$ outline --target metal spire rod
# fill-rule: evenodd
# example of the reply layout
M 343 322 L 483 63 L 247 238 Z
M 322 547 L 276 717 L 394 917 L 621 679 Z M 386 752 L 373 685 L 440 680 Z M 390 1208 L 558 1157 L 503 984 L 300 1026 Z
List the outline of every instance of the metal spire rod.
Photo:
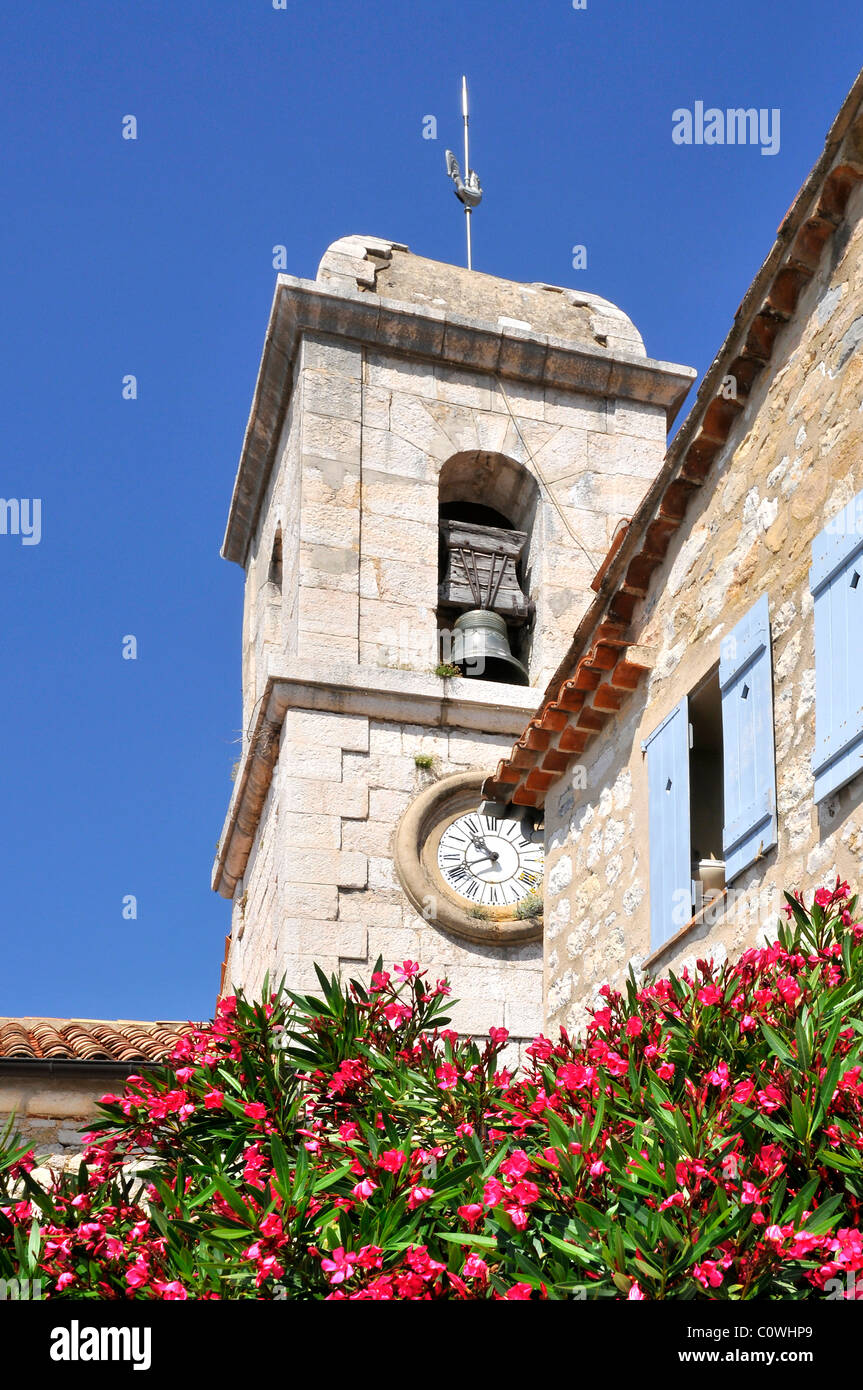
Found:
M 470 165 L 469 160 L 469 105 L 466 75 L 462 76 L 462 107 L 464 134 L 464 159 L 465 177 L 469 178 Z M 471 216 L 472 210 L 469 204 L 465 203 L 467 250 L 467 268 L 471 271 L 472 265 Z
M 462 176 L 457 159 L 451 150 L 446 151 L 447 172 L 454 182 L 456 195 L 464 206 L 466 219 L 467 255 L 467 269 L 472 270 L 472 250 L 471 217 L 474 207 L 478 206 L 482 198 L 482 191 L 477 173 L 469 167 L 469 106 L 467 80 L 463 75 L 462 82 L 462 110 L 464 134 L 464 178 Z

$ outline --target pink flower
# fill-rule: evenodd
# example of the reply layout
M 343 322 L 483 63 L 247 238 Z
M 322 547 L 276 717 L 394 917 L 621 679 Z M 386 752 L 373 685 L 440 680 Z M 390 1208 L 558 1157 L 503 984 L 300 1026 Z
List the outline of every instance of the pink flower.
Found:
M 714 1261 L 706 1260 L 694 1266 L 692 1272 L 694 1277 L 705 1288 L 711 1287 L 715 1288 L 721 1286 L 723 1279 L 723 1273 Z
M 627 1301 L 645 1301 L 645 1295 L 641 1290 L 637 1281 L 633 1280 L 627 1295 Z
M 458 1073 L 456 1067 L 446 1062 L 437 1068 L 435 1074 L 438 1081 L 438 1087 L 443 1090 L 455 1088 L 458 1080 Z
M 267 1113 L 265 1104 L 259 1102 L 249 1102 L 244 1107 L 244 1112 L 247 1117 L 258 1120 L 265 1118 Z
M 505 1028 L 489 1027 L 489 1035 L 491 1042 L 497 1046 L 501 1046 L 505 1045 L 509 1037 L 509 1031 Z
M 770 1085 L 758 1092 L 758 1107 L 764 1113 L 770 1113 L 779 1108 L 782 1103 L 782 1095 L 778 1088 L 772 1085 Z
M 524 1283 L 517 1283 L 506 1293 L 505 1298 L 510 1301 L 530 1301 L 533 1290 L 531 1285 Z
M 415 977 L 419 972 L 420 968 L 418 962 L 414 962 L 406 959 L 401 965 L 397 964 L 394 967 L 394 974 L 403 981 L 408 981 Z
M 125 1278 L 130 1288 L 138 1288 L 143 1286 L 148 1283 L 150 1276 L 148 1264 L 143 1259 L 139 1259 L 127 1270 Z
M 399 1171 L 406 1161 L 406 1156 L 404 1152 L 400 1150 L 388 1150 L 382 1152 L 378 1159 L 378 1166 L 387 1171 L 395 1173 Z
M 626 1025 L 626 1035 L 631 1038 L 639 1036 L 643 1030 L 643 1022 L 640 1017 L 634 1016 L 628 1019 Z
M 708 1083 L 720 1089 L 720 1091 L 725 1091 L 729 1085 L 729 1076 L 727 1064 L 723 1061 L 720 1061 L 716 1068 L 708 1074 L 706 1079 Z
M 332 1285 L 339 1285 L 352 1276 L 354 1266 L 357 1262 L 357 1255 L 352 1252 L 346 1252 L 343 1247 L 338 1247 L 332 1253 L 332 1259 L 323 1257 L 321 1262 L 323 1271 L 329 1275 L 328 1282 Z
M 800 997 L 802 992 L 796 979 L 792 977 L 785 977 L 777 982 L 777 990 L 786 1004 L 793 1006 Z
M 414 1210 L 419 1206 L 432 1198 L 434 1194 L 434 1189 L 418 1186 L 412 1189 L 408 1198 L 407 1205 L 410 1210 Z
M 471 1253 L 465 1262 L 462 1273 L 465 1278 L 480 1278 L 484 1283 L 488 1275 L 488 1268 L 486 1262 L 480 1258 L 477 1254 Z
M 396 1002 L 392 1002 L 384 1006 L 383 1013 L 387 1020 L 391 1025 L 396 1026 L 410 1019 L 412 1015 L 411 1008 Z
M 702 987 L 697 993 L 697 998 L 702 1004 L 711 1006 L 721 1003 L 722 995 L 717 986 L 711 984 Z
M 188 1299 L 188 1293 L 182 1284 L 178 1281 L 164 1282 L 154 1281 L 153 1286 L 165 1301 L 179 1301 Z
M 76 1274 L 66 1271 L 68 1272 L 61 1273 L 57 1280 L 57 1290 L 62 1291 L 75 1282 Z
M 524 1230 L 528 1224 L 529 1218 L 529 1212 L 524 1208 L 516 1203 L 508 1202 L 504 1202 L 504 1209 L 517 1230 Z
M 224 1099 L 224 1092 L 216 1088 L 212 1088 L 204 1094 L 204 1104 L 207 1109 L 218 1109 L 222 1107 Z
M 500 1170 L 507 1179 L 514 1180 L 522 1177 L 533 1167 L 527 1154 L 524 1150 L 516 1150 L 501 1163 Z
M 369 1177 L 365 1177 L 352 1188 L 352 1195 L 358 1200 L 365 1200 L 369 1198 L 377 1188 L 378 1185 Z
M 277 1239 L 283 1235 L 283 1224 L 281 1219 L 275 1211 L 263 1218 L 260 1223 L 260 1229 L 263 1236 L 268 1239 Z
M 750 1080 L 744 1080 L 737 1083 L 733 1088 L 731 1097 L 734 1102 L 738 1104 L 748 1104 L 752 1098 L 755 1091 L 755 1083 Z
M 472 1231 L 478 1220 L 482 1218 L 484 1209 L 482 1205 L 478 1203 L 471 1203 L 457 1208 L 458 1214 Z
M 483 1199 L 484 1204 L 489 1207 L 494 1207 L 500 1204 L 506 1194 L 506 1190 L 497 1178 L 492 1177 L 486 1181 L 484 1186 Z

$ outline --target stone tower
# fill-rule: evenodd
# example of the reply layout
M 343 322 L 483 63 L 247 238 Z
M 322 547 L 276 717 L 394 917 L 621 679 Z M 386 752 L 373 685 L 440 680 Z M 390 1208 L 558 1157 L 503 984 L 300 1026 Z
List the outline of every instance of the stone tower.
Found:
M 503 1023 L 516 1041 L 534 1036 L 544 1023 L 541 922 L 496 905 L 510 850 L 468 819 L 463 835 L 478 876 L 467 897 L 433 877 L 449 857 L 439 842 L 453 818 L 477 805 L 479 785 L 530 719 L 592 596 L 591 583 L 623 519 L 630 517 L 663 462 L 667 428 L 693 380 L 691 370 L 647 358 L 639 332 L 623 312 L 596 296 L 542 284 L 520 284 L 420 258 L 394 242 L 352 235 L 328 248 L 314 282 L 279 275 L 222 553 L 245 568 L 242 755 L 214 869 L 213 887 L 235 903 L 222 984 L 257 992 L 266 970 L 300 990 L 317 986 L 313 961 L 329 971 L 366 975 L 379 954 L 387 965 L 410 958 L 453 984 L 453 1025 L 478 1034 Z M 528 684 L 485 678 L 481 666 L 455 678 L 434 674 L 439 662 L 459 659 L 450 637 L 459 612 L 491 609 Z M 523 884 L 534 885 L 541 826 L 503 823 L 524 859 L 511 861 Z

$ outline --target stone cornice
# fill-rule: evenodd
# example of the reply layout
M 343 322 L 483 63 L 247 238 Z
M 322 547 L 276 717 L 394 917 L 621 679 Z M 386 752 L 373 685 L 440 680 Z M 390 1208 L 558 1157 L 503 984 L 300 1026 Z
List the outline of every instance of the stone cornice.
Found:
M 282 727 L 288 710 L 297 709 L 360 715 L 433 727 L 457 728 L 487 734 L 515 735 L 537 708 L 539 690 L 461 678 L 445 680 L 423 673 L 340 663 L 294 662 L 286 672 L 283 661 L 271 666 L 241 763 L 221 837 L 212 876 L 212 888 L 230 899 L 239 879 L 243 877 L 277 760 Z
M 382 349 L 536 385 L 607 397 L 622 397 L 664 406 L 670 426 L 696 375 L 691 369 L 632 353 L 604 349 L 508 325 L 464 318 L 445 310 L 402 303 L 371 293 L 340 288 L 280 274 L 277 281 L 255 392 L 240 459 L 222 551 L 224 558 L 244 565 L 274 460 L 293 384 L 294 365 L 303 332 L 320 333 Z

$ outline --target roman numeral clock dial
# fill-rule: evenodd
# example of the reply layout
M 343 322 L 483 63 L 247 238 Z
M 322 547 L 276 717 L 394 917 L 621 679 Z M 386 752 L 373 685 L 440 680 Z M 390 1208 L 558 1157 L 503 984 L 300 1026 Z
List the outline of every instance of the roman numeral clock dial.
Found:
M 472 941 L 502 946 L 538 940 L 542 937 L 542 886 L 544 862 L 544 833 L 538 811 L 485 800 L 482 788 L 488 774 L 475 770 L 444 777 L 420 790 L 403 815 L 394 841 L 394 864 L 401 885 L 417 915 L 431 929 L 442 929 Z
M 543 878 L 543 838 L 523 821 L 496 818 L 477 812 L 456 818 L 444 831 L 440 839 L 437 856 L 438 866 L 446 883 L 465 900 L 478 906 L 493 908 L 515 907 L 520 900 L 537 891 Z

